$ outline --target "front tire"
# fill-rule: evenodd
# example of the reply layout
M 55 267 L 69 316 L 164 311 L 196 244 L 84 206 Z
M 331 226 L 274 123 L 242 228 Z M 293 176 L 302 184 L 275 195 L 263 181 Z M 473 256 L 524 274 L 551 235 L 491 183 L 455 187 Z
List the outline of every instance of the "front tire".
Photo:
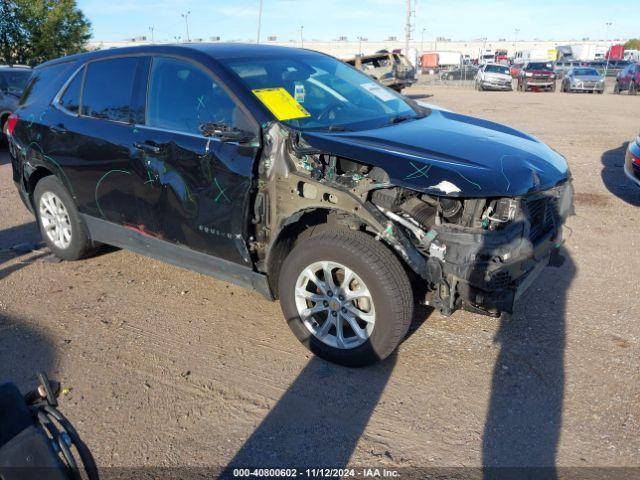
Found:
M 284 260 L 279 279 L 279 291 L 281 307 L 289 326 L 297 338 L 313 353 L 329 361 L 346 366 L 366 366 L 384 359 L 394 351 L 407 332 L 412 318 L 413 308 L 413 294 L 408 277 L 401 264 L 388 248 L 363 232 L 339 229 L 323 231 L 300 242 Z
M 54 176 L 47 176 L 40 180 L 35 187 L 33 199 L 38 224 L 42 237 L 52 252 L 59 258 L 70 261 L 84 258 L 93 253 L 94 248 L 89 236 L 86 226 L 82 220 L 71 196 L 58 178 Z
M 629 90 L 628 91 L 629 95 L 636 95 L 637 93 L 638 88 L 635 82 L 636 81 L 632 81 L 629 86 Z

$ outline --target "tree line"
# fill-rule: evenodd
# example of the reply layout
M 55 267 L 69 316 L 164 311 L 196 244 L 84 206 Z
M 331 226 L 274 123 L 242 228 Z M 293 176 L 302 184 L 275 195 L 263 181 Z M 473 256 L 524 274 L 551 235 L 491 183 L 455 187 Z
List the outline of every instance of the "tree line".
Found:
M 0 64 L 24 64 L 33 66 L 51 59 L 84 51 L 86 43 L 91 36 L 91 24 L 78 7 L 75 0 L 0 0 Z

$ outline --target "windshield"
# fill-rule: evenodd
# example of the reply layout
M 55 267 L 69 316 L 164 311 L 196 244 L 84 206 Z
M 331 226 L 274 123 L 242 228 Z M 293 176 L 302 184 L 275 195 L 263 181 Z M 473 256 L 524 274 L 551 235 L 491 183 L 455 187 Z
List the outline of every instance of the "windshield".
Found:
M 545 63 L 539 62 L 541 63 L 529 63 L 527 67 L 527 70 L 550 70 L 551 68 L 551 64 L 549 63 Z
M 12 93 L 17 95 L 21 95 L 31 75 L 31 70 L 17 71 L 9 70 L 11 71 L 0 71 L 0 91 Z
M 501 66 L 497 65 L 487 65 L 485 68 L 485 72 L 498 73 L 509 75 L 510 73 L 508 68 L 506 67 Z
M 387 88 L 342 62 L 327 56 L 319 54 L 302 53 L 284 56 L 269 56 L 246 58 L 220 59 L 223 64 L 237 75 L 243 84 L 260 98 L 259 89 L 284 89 L 307 112 L 308 116 L 291 119 L 282 119 L 286 124 L 298 129 L 318 129 L 349 130 L 372 128 L 424 116 L 420 107 Z
M 599 74 L 597 70 L 593 68 L 575 68 L 577 69 L 573 69 L 573 75 L 580 76 L 599 76 Z

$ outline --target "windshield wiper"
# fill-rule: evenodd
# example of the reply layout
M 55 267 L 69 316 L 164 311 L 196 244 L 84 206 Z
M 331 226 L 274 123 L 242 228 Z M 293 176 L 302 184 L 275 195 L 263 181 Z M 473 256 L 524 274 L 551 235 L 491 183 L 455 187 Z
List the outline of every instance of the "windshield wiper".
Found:
M 427 115 L 425 114 L 418 114 L 413 116 L 409 115 L 400 115 L 391 117 L 387 123 L 387 125 L 391 125 L 401 123 L 410 120 L 415 120 L 423 118 Z
M 341 125 L 331 125 L 328 127 L 328 131 L 331 132 L 342 132 L 351 131 L 345 127 Z

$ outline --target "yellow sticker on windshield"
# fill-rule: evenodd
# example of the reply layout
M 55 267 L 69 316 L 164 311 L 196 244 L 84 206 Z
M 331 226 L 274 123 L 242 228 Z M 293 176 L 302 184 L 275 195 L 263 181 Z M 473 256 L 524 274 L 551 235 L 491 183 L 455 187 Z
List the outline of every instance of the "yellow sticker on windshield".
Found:
M 269 88 L 265 89 L 254 89 L 252 91 L 259 99 L 275 116 L 278 120 L 285 121 L 300 118 L 311 117 L 310 113 L 286 90 L 283 88 Z

